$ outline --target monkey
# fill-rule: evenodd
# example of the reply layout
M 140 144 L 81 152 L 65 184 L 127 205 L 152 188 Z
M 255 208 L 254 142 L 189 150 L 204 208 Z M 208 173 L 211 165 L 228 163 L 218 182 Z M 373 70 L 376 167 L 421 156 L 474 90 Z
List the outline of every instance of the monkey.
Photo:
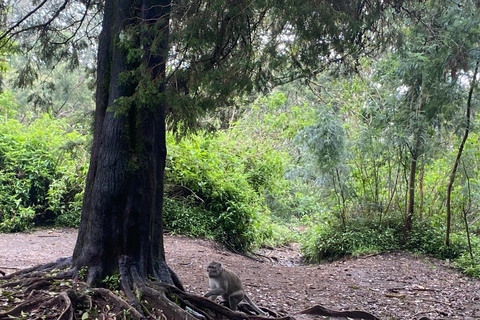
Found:
M 227 302 L 229 307 L 235 312 L 239 303 L 244 300 L 257 312 L 261 315 L 268 316 L 268 314 L 261 310 L 257 305 L 253 303 L 245 293 L 240 278 L 233 272 L 223 267 L 221 263 L 213 260 L 207 267 L 207 272 L 209 279 L 209 285 L 212 290 L 205 294 L 205 297 L 209 298 L 214 302 L 219 295 Z

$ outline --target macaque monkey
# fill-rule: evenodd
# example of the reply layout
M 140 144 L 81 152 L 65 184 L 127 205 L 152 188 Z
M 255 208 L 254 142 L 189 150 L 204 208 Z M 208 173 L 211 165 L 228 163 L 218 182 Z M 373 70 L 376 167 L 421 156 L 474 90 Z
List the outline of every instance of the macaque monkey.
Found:
M 223 268 L 220 262 L 212 261 L 207 267 L 207 272 L 209 279 L 209 285 L 212 290 L 205 294 L 205 297 L 209 298 L 214 302 L 219 295 L 227 302 L 230 309 L 236 311 L 239 303 L 245 299 L 252 308 L 261 315 L 268 316 L 268 314 L 263 311 L 248 298 L 245 293 L 240 278 L 233 272 L 225 268 Z

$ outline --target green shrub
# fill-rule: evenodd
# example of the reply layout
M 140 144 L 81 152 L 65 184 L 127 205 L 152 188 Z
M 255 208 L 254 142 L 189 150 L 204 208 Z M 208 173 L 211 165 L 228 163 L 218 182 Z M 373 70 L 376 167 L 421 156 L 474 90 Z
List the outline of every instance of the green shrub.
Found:
M 394 228 L 390 226 L 378 227 L 374 227 L 367 225 L 350 225 L 344 229 L 338 224 L 323 224 L 310 229 L 306 234 L 302 249 L 305 255 L 306 260 L 310 262 L 320 262 L 326 260 L 331 260 L 351 255 L 358 255 L 399 249 L 399 228 Z
M 213 239 L 214 235 L 216 219 L 212 212 L 196 206 L 192 203 L 179 199 L 175 199 L 168 197 L 164 197 L 164 204 L 163 215 L 164 225 L 164 229 L 179 234 L 195 237 L 205 237 Z
M 452 243 L 449 247 L 445 246 L 445 233 L 443 228 L 436 228 L 430 224 L 422 223 L 416 223 L 405 242 L 403 227 L 403 221 L 396 219 L 387 220 L 380 226 L 376 226 L 371 220 L 363 219 L 352 220 L 345 229 L 338 223 L 321 224 L 311 229 L 306 235 L 302 249 L 308 262 L 317 262 L 339 258 L 344 256 L 364 254 L 395 250 L 405 250 L 430 255 L 442 259 L 456 259 L 466 250 L 465 242 L 458 235 L 452 234 Z
M 474 237 L 472 239 L 473 256 L 473 260 L 472 258 L 467 250 L 464 252 L 454 261 L 454 265 L 462 270 L 465 275 L 472 277 L 480 278 L 480 258 L 478 255 L 478 250 L 480 242 L 478 238 Z
M 466 266 L 463 270 L 463 272 L 466 276 L 471 277 L 480 278 L 480 265 L 476 264 L 478 265 L 472 265 Z
M 451 245 L 447 247 L 445 244 L 445 228 L 435 226 L 431 224 L 423 222 L 415 223 L 404 247 L 404 249 L 414 252 L 417 252 L 433 256 L 440 259 L 456 259 L 467 249 L 466 242 L 457 234 L 451 234 Z
M 268 210 L 262 203 L 262 197 L 256 190 L 262 189 L 258 181 L 253 184 L 250 177 L 251 170 L 247 169 L 246 163 L 252 164 L 248 157 L 243 157 L 238 154 L 240 150 L 233 142 L 221 136 L 199 134 L 177 141 L 171 136 L 168 141 L 169 153 L 167 161 L 166 175 L 167 193 L 172 190 L 184 190 L 187 194 L 182 194 L 177 202 L 166 200 L 164 218 L 166 227 L 172 228 L 178 232 L 186 231 L 193 235 L 205 235 L 213 238 L 230 249 L 238 251 L 247 251 L 257 244 L 260 225 L 258 220 L 262 214 L 267 214 Z M 257 175 L 259 181 L 265 180 Z
M 7 232 L 24 230 L 35 226 L 58 223 L 62 225 L 65 223 L 69 226 L 74 225 L 73 220 L 78 221 L 82 197 L 84 180 L 87 169 L 87 153 L 83 147 L 85 138 L 68 126 L 66 122 L 45 116 L 36 120 L 28 126 L 12 119 L 4 120 L 0 129 L 0 231 Z

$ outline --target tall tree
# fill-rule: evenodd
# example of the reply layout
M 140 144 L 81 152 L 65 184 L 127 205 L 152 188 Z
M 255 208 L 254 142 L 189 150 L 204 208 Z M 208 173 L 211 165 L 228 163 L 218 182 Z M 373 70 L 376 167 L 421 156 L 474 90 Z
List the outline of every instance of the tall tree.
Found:
M 103 26 L 99 41 L 94 139 L 89 172 L 87 178 L 80 230 L 73 256 L 73 266 L 79 269 L 85 266 L 89 268 L 87 283 L 93 285 L 95 281 L 113 273 L 120 266 L 128 272 L 121 277 L 128 277 L 132 267 L 142 279 L 150 275 L 164 282 L 172 283 L 171 275 L 165 263 L 162 232 L 163 174 L 166 154 L 165 131 L 165 118 L 166 100 L 164 96 L 165 68 L 168 52 L 168 29 L 170 1 L 154 1 L 114 0 L 105 2 Z M 139 100 L 127 99 L 134 95 L 136 90 L 151 90 L 148 99 Z M 139 48 L 143 48 L 134 58 L 128 55 Z M 140 26 L 140 34 L 132 33 Z M 128 280 L 122 278 L 122 285 Z

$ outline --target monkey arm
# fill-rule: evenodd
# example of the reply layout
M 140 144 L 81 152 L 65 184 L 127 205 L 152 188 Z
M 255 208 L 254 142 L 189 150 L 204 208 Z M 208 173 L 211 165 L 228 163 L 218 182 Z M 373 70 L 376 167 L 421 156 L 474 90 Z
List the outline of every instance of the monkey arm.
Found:
M 205 297 L 216 296 L 214 297 L 219 296 L 225 294 L 225 290 L 224 290 L 221 288 L 218 288 L 214 289 L 208 292 L 204 295 Z

